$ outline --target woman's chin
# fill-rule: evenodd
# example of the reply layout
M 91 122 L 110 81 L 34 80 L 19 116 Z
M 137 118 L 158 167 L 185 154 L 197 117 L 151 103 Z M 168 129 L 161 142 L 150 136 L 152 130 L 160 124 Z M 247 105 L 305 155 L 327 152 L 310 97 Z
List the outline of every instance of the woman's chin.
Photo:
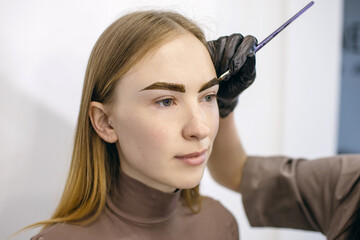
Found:
M 203 172 L 200 174 L 189 175 L 183 178 L 176 183 L 176 188 L 183 189 L 190 189 L 195 187 L 200 184 L 201 180 L 203 176 Z

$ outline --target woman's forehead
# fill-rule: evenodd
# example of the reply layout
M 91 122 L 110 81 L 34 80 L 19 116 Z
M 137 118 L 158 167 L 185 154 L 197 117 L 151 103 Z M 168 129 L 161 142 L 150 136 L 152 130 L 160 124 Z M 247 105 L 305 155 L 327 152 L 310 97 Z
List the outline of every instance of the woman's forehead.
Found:
M 203 84 L 214 78 L 215 73 L 210 56 L 206 48 L 196 37 L 191 34 L 183 34 L 165 43 L 164 44 L 150 52 L 145 56 L 125 74 L 119 85 L 131 87 L 140 91 L 147 87 L 160 82 L 186 85 Z

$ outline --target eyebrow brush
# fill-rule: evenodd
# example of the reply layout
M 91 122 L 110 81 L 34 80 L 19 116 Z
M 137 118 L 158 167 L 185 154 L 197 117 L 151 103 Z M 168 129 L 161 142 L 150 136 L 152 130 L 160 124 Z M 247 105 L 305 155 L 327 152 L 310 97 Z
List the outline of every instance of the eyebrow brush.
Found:
M 291 18 L 287 21 L 281 26 L 272 33 L 255 47 L 254 51 L 255 53 L 268 43 L 270 41 L 285 28 L 297 18 L 301 15 L 314 4 L 314 1 L 312 1 L 308 4 Z M 228 70 L 219 77 L 218 81 L 222 81 L 223 80 L 230 74 L 230 70 Z

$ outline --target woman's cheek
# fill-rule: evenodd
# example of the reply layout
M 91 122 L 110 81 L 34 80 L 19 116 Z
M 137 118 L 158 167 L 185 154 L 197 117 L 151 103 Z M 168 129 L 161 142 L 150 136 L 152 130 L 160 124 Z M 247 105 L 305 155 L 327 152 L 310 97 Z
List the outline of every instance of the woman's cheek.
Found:
M 154 127 L 152 132 L 152 136 L 155 142 L 159 143 L 167 139 L 168 137 L 168 133 L 169 135 L 167 128 L 164 128 Z
M 144 134 L 146 130 L 148 133 L 150 139 L 150 143 L 153 144 L 160 144 L 163 142 L 168 141 L 171 134 L 171 130 L 173 129 L 171 122 L 167 123 L 166 120 L 164 123 L 163 119 L 156 119 L 156 121 L 151 122 L 147 124 L 147 126 L 144 130 Z
M 207 118 L 208 126 L 210 127 L 211 131 L 211 137 L 213 141 L 218 131 L 219 123 L 219 113 L 217 104 L 213 104 L 215 105 L 211 105 L 207 112 Z

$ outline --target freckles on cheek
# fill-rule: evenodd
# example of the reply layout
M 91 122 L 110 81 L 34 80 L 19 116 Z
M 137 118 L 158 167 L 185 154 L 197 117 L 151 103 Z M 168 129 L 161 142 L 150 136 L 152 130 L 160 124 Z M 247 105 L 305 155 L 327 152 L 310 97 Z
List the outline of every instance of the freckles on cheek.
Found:
M 146 118 L 142 118 L 138 117 L 140 118 L 133 119 L 134 127 L 136 128 L 137 138 L 140 141 L 146 146 L 154 148 L 154 145 L 159 146 L 159 144 L 162 144 L 169 140 L 169 134 L 171 134 L 171 132 L 169 128 L 165 125 L 163 121 L 155 119 Z
M 157 142 L 158 143 L 164 142 L 168 137 L 169 135 L 169 131 L 168 129 L 157 126 L 153 126 L 152 129 L 151 133 L 153 140 Z

